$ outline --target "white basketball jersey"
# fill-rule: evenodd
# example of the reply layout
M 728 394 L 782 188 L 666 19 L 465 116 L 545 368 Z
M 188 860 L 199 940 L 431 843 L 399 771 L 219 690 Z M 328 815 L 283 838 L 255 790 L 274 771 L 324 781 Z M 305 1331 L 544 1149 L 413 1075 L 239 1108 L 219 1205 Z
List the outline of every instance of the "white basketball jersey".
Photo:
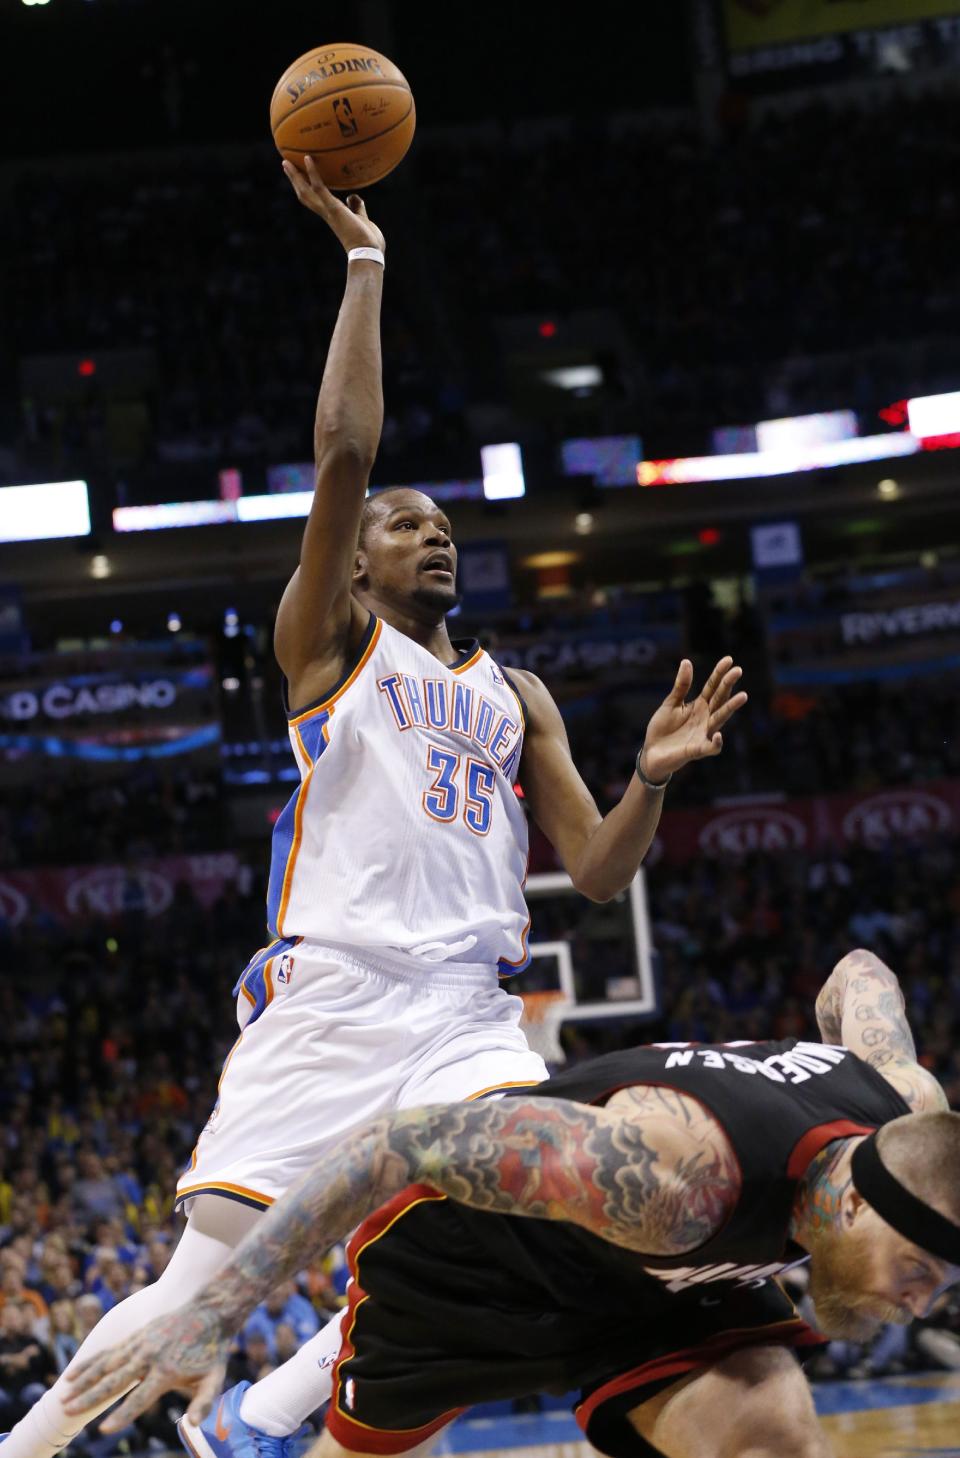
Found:
M 409 638 L 372 615 L 355 668 L 328 697 L 290 717 L 289 730 L 302 781 L 274 827 L 267 919 L 272 936 L 399 951 L 424 960 L 496 965 L 508 976 L 526 966 L 529 919 L 523 893 L 528 851 L 527 821 L 514 789 L 524 734 L 523 706 L 498 665 L 476 643 L 448 667 Z

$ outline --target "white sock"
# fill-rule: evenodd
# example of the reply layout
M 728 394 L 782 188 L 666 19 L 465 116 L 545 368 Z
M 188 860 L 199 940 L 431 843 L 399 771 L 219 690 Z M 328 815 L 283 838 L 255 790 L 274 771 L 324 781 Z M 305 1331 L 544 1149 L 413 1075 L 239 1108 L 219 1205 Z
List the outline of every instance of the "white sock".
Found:
M 344 1313 L 342 1311 L 298 1350 L 290 1359 L 247 1390 L 241 1403 L 240 1414 L 243 1421 L 272 1436 L 287 1436 L 295 1432 L 307 1417 L 330 1398 L 332 1390 L 332 1367 L 342 1344 L 341 1327 Z
M 260 1213 L 222 1197 L 206 1196 L 196 1199 L 190 1219 L 165 1271 L 154 1285 L 143 1288 L 107 1312 L 81 1346 L 66 1370 L 134 1333 L 154 1317 L 175 1309 L 200 1290 L 224 1263 Z M 71 1394 L 63 1373 L 56 1382 L 13 1429 L 3 1444 L 3 1458 L 53 1458 L 81 1429 L 113 1403 L 103 1403 L 79 1416 L 65 1413 L 63 1402 Z

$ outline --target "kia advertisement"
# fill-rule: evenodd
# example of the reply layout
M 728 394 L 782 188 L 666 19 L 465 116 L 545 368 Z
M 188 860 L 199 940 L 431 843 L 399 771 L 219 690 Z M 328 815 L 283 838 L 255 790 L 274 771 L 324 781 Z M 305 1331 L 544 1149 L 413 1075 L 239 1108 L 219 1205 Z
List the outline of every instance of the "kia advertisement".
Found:
M 63 925 L 100 919 L 114 926 L 127 916 L 153 918 L 160 915 L 172 905 L 178 884 L 185 883 L 198 903 L 205 908 L 211 907 L 230 886 L 236 886 L 248 876 L 239 858 L 232 851 L 151 859 L 129 866 L 95 866 L 8 871 L 0 873 L 0 926 L 18 927 L 38 917 L 50 918 Z
M 938 780 L 919 787 L 906 787 L 867 794 L 828 796 L 799 801 L 753 798 L 747 802 L 706 809 L 665 811 L 648 864 L 663 860 L 677 864 L 703 855 L 732 858 L 798 852 L 842 851 L 845 845 L 879 849 L 891 842 L 914 843 L 945 834 L 956 834 L 960 821 L 960 780 Z

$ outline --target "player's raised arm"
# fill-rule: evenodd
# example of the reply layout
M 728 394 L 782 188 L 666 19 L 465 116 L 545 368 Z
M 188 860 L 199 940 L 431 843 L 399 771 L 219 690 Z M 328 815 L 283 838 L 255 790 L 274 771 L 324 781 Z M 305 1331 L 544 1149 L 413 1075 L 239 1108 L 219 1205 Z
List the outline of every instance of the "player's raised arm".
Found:
M 210 1374 L 220 1368 L 230 1337 L 271 1289 L 350 1233 L 373 1210 L 412 1184 L 424 1183 L 471 1208 L 506 1215 L 572 1222 L 607 1240 L 653 1256 L 679 1255 L 702 1244 L 722 1226 L 740 1193 L 737 1161 L 713 1122 L 692 1128 L 688 1119 L 638 1104 L 623 1111 L 600 1109 L 561 1100 L 519 1097 L 490 1103 L 459 1104 L 395 1113 L 347 1138 L 265 1213 L 212 1282 L 182 1310 L 157 1318 L 125 1345 L 98 1355 L 70 1372 L 74 1393 L 67 1410 L 79 1414 L 139 1386 L 103 1425 L 105 1431 L 118 1430 L 167 1390 L 184 1388 L 198 1391 L 189 1413 L 193 1422 L 205 1416 L 217 1386 Z
M 379 443 L 383 419 L 380 311 L 384 271 L 379 261 L 363 258 L 348 261 L 346 287 L 327 358 L 317 405 L 314 434 L 316 473 L 315 495 L 302 540 L 300 563 L 284 594 L 276 620 L 275 654 L 289 681 L 292 706 L 298 707 L 325 691 L 336 678 L 346 652 L 354 613 L 360 613 L 350 596 L 360 519 L 370 474 Z M 365 248 L 384 251 L 383 233 L 367 218 L 364 203 L 355 195 L 342 202 L 327 189 L 309 156 L 303 173 L 285 161 L 284 170 L 301 204 L 324 219 L 345 249 Z
M 743 673 L 729 656 L 718 661 L 699 695 L 688 702 L 694 672 L 690 660 L 682 660 L 673 689 L 649 722 L 635 771 L 619 804 L 603 817 L 574 763 L 561 714 L 545 686 L 531 673 L 513 670 L 530 710 L 521 765 L 522 783 L 533 817 L 553 846 L 577 889 L 591 900 L 605 902 L 629 886 L 654 839 L 663 804 L 663 793 L 672 774 L 691 762 L 719 754 L 723 746 L 722 728 L 747 701 L 746 692 L 733 692 Z
M 880 958 L 868 950 L 858 949 L 842 957 L 818 995 L 815 1012 L 823 1042 L 844 1045 L 893 1083 L 915 1113 L 948 1109 L 947 1098 L 936 1079 L 917 1062 L 916 1048 L 906 1015 L 904 998 L 896 975 Z

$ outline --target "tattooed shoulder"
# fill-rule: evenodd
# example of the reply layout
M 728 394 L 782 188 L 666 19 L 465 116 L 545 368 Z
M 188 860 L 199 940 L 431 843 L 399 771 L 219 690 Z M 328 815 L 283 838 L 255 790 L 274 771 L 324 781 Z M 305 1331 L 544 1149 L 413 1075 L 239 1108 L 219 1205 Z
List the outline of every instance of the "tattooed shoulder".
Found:
M 740 1197 L 741 1179 L 739 1165 L 727 1135 L 715 1117 L 698 1099 L 678 1090 L 652 1085 L 641 1085 L 620 1091 L 606 1106 L 607 1112 L 618 1115 L 657 1151 L 656 1235 L 662 1246 L 661 1253 L 678 1254 L 691 1251 L 708 1240 L 724 1225 Z

